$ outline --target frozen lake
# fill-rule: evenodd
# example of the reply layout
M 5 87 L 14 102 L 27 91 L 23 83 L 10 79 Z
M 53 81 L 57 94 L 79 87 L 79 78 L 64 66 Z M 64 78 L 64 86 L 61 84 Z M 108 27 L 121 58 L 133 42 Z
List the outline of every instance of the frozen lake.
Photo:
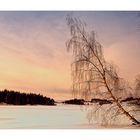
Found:
M 110 127 L 104 125 L 104 124 L 106 120 L 103 118 L 102 111 L 99 112 L 97 117 L 95 118 L 91 116 L 92 112 L 96 109 L 92 107 L 93 108 L 77 105 L 67 105 L 59 104 L 56 106 L 39 106 L 41 105 L 33 106 L 22 106 L 2 105 L 0 107 L 0 129 L 49 129 L 54 128 L 58 129 L 77 128 L 79 129 L 84 128 L 108 128 Z M 123 118 L 119 117 L 119 120 L 116 119 L 116 124 L 120 126 L 119 127 L 120 128 L 129 128 L 130 124 L 129 120 L 123 116 Z M 101 110 L 105 110 L 106 106 L 104 106 Z M 104 127 L 103 125 L 102 127 L 98 124 L 103 123 Z M 92 117 L 93 121 L 90 120 L 90 117 Z M 117 128 L 119 126 L 114 126 L 112 126 Z M 108 116 L 105 117 L 108 118 Z
M 13 128 L 17 129 L 22 128 L 31 129 L 36 128 L 84 128 L 88 126 L 89 125 L 88 121 L 86 117 L 86 111 L 82 109 L 82 107 L 78 105 L 67 105 L 47 106 L 19 106 L 5 105 L 1 105 L 0 108 L 0 128 Z

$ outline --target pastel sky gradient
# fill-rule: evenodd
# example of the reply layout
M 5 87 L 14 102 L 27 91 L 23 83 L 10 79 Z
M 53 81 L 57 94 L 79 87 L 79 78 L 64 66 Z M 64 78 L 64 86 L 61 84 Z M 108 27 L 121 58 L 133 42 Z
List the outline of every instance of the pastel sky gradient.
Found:
M 65 43 L 70 38 L 69 30 L 66 24 L 66 15 L 70 13 L 74 16 L 79 18 L 87 23 L 88 27 L 86 28 L 89 30 L 94 30 L 97 34 L 97 39 L 104 47 L 104 53 L 107 60 L 117 65 L 120 75 L 130 82 L 133 82 L 136 75 L 140 73 L 140 30 L 138 30 L 140 22 L 139 12 L 94 12 L 59 12 L 50 12 L 46 11 L 42 12 L 2 12 L 1 10 L 0 15 L 0 89 L 11 89 L 20 91 L 40 93 L 53 98 L 57 100 L 69 98 L 72 96 L 70 92 L 71 87 L 70 64 L 73 56 L 69 53 L 67 53 Z

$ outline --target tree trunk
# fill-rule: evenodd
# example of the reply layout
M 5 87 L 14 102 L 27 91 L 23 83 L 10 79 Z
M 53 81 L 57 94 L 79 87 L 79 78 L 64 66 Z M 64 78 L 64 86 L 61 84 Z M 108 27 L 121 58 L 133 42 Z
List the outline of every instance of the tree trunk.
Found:
M 140 124 L 140 122 L 128 112 L 124 109 L 122 105 L 118 102 L 117 98 L 114 96 L 112 92 L 108 86 L 107 81 L 106 83 L 106 79 L 104 79 L 105 84 L 108 91 L 112 98 L 115 102 L 118 107 L 133 123 L 134 121 L 134 124 Z

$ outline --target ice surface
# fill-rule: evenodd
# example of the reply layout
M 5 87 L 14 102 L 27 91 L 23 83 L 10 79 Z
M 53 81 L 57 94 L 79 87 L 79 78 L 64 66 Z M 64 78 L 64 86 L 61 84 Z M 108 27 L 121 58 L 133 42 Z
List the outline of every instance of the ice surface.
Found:
M 59 104 L 56 106 L 39 106 L 41 105 L 33 106 L 22 106 L 2 105 L 0 107 L 0 128 L 3 129 L 7 128 L 18 129 L 49 129 L 53 128 L 60 129 L 74 128 L 78 129 L 85 128 L 114 128 L 137 128 L 136 126 L 132 126 L 130 121 L 123 115 L 124 116 L 118 116 L 118 118 L 112 119 L 108 118 L 111 116 L 109 113 L 106 115 L 104 114 L 106 109 L 108 109 L 109 105 L 106 105 L 102 106 L 95 114 L 95 110 L 97 110 L 98 105 L 85 106 L 75 105 L 67 105 Z M 108 121 L 106 120 L 112 120 L 110 121 L 106 122 Z M 140 116 L 139 114 L 137 117 Z

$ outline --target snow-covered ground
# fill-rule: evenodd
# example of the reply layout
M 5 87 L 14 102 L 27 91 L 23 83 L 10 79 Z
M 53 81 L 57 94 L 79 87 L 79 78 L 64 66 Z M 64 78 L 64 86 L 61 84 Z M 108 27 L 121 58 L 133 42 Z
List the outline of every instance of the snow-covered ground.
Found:
M 78 129 L 89 128 L 139 128 L 136 126 L 132 126 L 130 121 L 127 118 L 118 116 L 118 118 L 114 119 L 110 119 L 109 116 L 109 112 L 108 114 L 105 118 L 104 112 L 108 107 L 108 105 L 104 105 L 100 110 L 98 110 L 97 109 L 98 105 L 90 106 L 69 105 L 68 105 L 59 104 L 56 106 L 21 106 L 1 105 L 0 108 L 0 127 L 1 129 L 10 128 L 21 129 L 19 128 L 26 129 L 45 129 L 58 128 L 56 129 L 65 128 L 74 128 Z M 112 121 L 107 122 L 108 118 L 109 119 L 113 121 L 111 122 Z M 95 114 L 95 110 L 97 110 L 96 113 Z M 137 115 L 137 117 L 140 116 L 140 115 Z

